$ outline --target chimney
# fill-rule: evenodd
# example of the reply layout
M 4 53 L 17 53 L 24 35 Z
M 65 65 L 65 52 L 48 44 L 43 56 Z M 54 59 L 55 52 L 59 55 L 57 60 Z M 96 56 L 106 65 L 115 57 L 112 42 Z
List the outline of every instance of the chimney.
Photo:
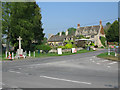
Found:
M 77 28 L 81 27 L 80 26 L 80 24 L 77 24 Z
M 59 36 L 63 35 L 62 34 L 62 32 L 59 32 Z
M 67 37 L 68 34 L 68 30 L 67 29 L 65 33 Z
M 100 19 L 100 25 L 102 25 L 102 21 Z

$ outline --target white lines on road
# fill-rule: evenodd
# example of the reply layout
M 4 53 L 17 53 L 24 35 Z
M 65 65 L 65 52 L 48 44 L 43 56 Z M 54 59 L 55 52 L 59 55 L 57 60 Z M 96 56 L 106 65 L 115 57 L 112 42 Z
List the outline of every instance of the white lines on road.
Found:
M 77 83 L 89 84 L 90 85 L 92 83 L 86 82 L 76 81 L 72 80 L 64 79 L 52 77 L 45 76 L 41 76 L 39 77 L 45 78 L 57 80 L 70 82 Z
M 106 66 L 109 68 L 110 68 L 110 66 Z
M 6 85 L 4 83 L 0 82 L 1 85 Z
M 20 73 L 22 72 L 18 72 L 9 70 L 9 72 Z
M 111 62 L 113 63 L 107 63 L 110 65 L 118 63 L 116 62 Z
M 101 63 L 97 63 L 95 64 L 99 64 Z
M 90 59 L 91 61 L 93 60 L 91 59 Z
M 104 60 L 100 62 L 106 62 L 110 60 Z

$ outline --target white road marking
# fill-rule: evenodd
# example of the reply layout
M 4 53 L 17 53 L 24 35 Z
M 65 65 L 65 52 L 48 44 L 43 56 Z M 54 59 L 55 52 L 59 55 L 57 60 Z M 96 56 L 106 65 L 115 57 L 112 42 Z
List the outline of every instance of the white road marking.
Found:
M 97 63 L 95 64 L 99 64 L 101 63 Z
M 104 60 L 101 62 L 106 62 L 110 60 Z
M 94 62 L 96 61 L 91 61 Z
M 9 70 L 9 72 L 20 73 L 22 72 L 18 72 Z
M 92 83 L 86 82 L 76 81 L 72 80 L 64 79 L 57 78 L 45 76 L 39 76 L 41 77 L 51 79 L 64 81 L 76 83 L 81 83 L 86 84 L 90 84 Z
M 111 62 L 113 63 L 108 63 L 109 65 L 118 63 L 116 62 Z
M 6 85 L 4 83 L 0 82 L 1 85 Z
M 106 66 L 109 68 L 110 68 L 110 66 Z
M 91 58 L 90 60 L 92 60 Z
M 16 72 L 14 71 L 8 70 L 10 71 L 8 72 Z
M 17 69 L 21 69 L 23 68 L 19 68 Z
M 22 73 L 20 72 L 15 72 L 18 73 Z

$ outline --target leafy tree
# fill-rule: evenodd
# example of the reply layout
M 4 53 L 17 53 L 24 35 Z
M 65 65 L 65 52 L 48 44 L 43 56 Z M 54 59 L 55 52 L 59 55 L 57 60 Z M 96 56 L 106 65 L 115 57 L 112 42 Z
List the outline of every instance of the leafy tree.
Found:
M 5 38 L 7 43 L 5 44 L 7 44 L 6 49 L 8 52 L 9 50 L 9 46 L 10 42 L 9 44 L 10 40 L 9 41 L 10 37 L 10 33 L 11 29 L 10 25 L 11 17 L 10 18 L 11 12 L 11 3 L 9 2 L 3 2 L 2 5 L 2 33 L 3 35 L 1 36 L 6 36 L 6 38 Z
M 45 36 L 42 42 L 42 44 L 48 43 L 47 42 L 47 38 Z
M 65 35 L 65 33 L 66 32 L 62 31 L 62 35 Z
M 22 39 L 22 48 L 26 50 L 30 50 L 34 48 L 32 47 L 35 47 L 36 43 L 37 45 L 41 44 L 44 36 L 41 20 L 42 16 L 41 18 L 40 10 L 39 6 L 35 3 L 37 2 L 12 2 L 11 4 L 10 2 L 10 7 L 9 12 L 10 10 L 10 14 L 8 14 L 10 18 L 10 24 L 9 22 L 10 30 L 6 29 L 4 29 L 4 26 L 3 29 L 4 31 L 8 31 L 7 32 L 6 34 L 9 39 L 11 44 L 17 49 L 18 47 L 18 41 L 17 39 L 20 35 Z M 5 12 L 6 8 L 3 8 L 3 12 Z M 34 46 L 33 44 L 33 40 L 34 41 L 36 42 Z M 3 27 L 4 25 L 5 25 L 4 20 L 3 19 Z M 3 13 L 3 17 L 4 16 L 7 14 Z M 6 2 L 5 5 L 7 5 Z
M 108 30 L 106 34 L 106 38 L 108 42 L 118 42 L 119 40 L 119 33 L 118 26 L 119 24 L 117 20 L 113 22 L 113 23 Z
M 106 26 L 111 25 L 111 24 L 112 23 L 108 22 L 107 21 Z
M 59 33 L 58 31 L 57 35 L 61 34 Z
M 65 33 L 66 32 L 62 31 L 62 35 L 65 35 Z M 59 32 L 55 35 L 60 35 L 60 32 Z
M 101 36 L 100 40 L 101 40 L 102 45 L 106 47 L 105 43 L 106 39 L 105 37 Z
M 74 27 L 68 29 L 68 35 L 74 35 L 76 31 L 76 28 L 72 28 Z
M 105 34 L 106 34 L 111 25 L 111 24 L 112 23 L 108 22 L 107 22 L 105 27 L 104 25 L 104 30 Z
M 51 48 L 49 45 L 38 45 L 37 44 L 36 49 L 42 50 L 47 53 L 48 53 L 49 50 L 50 52 Z

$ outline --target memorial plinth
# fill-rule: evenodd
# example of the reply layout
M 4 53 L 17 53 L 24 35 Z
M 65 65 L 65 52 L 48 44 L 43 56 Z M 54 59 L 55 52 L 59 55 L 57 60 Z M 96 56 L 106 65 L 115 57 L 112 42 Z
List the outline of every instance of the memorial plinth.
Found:
M 23 54 L 23 49 L 21 49 L 21 42 L 22 38 L 19 36 L 20 37 L 16 39 L 19 40 L 19 49 L 17 49 L 17 53 L 16 56 L 17 58 L 24 57 Z

